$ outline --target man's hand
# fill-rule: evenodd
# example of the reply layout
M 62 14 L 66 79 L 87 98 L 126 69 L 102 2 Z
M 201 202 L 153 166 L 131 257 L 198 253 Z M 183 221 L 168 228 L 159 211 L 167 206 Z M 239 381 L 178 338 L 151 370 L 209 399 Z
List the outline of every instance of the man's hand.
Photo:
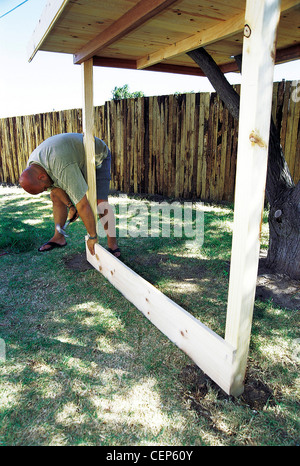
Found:
M 95 239 L 88 239 L 87 242 L 87 246 L 91 254 L 91 255 L 95 255 L 95 252 L 94 247 L 97 242 L 98 244 L 98 240 L 97 238 Z
M 86 195 L 81 199 L 81 200 L 76 206 L 78 213 L 82 220 L 86 228 L 87 232 L 90 236 L 96 236 L 96 227 L 94 215 L 93 213 Z M 95 239 L 90 239 L 90 237 L 87 241 L 87 246 L 89 250 L 92 255 L 95 255 L 94 246 L 98 241 L 98 240 L 97 236 Z

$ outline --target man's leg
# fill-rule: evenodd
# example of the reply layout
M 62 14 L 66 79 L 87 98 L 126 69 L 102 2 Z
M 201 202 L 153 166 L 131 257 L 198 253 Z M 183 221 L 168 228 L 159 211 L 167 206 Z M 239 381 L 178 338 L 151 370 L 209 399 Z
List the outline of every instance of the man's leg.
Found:
M 121 253 L 120 253 L 117 242 L 116 233 L 115 222 L 115 218 L 114 213 L 108 201 L 109 200 L 98 199 L 97 202 L 98 206 L 97 207 L 98 214 L 107 237 L 107 242 L 108 248 L 112 251 L 116 251 L 112 253 L 117 257 L 119 257 Z
M 53 205 L 53 211 L 54 225 L 58 224 L 62 227 L 65 223 L 67 218 L 68 212 L 68 206 L 71 202 L 69 196 L 60 188 L 55 188 L 51 191 L 50 195 Z M 61 234 L 55 228 L 55 232 L 53 236 L 49 241 L 56 243 L 62 246 L 66 244 L 65 237 Z M 46 245 L 41 246 L 39 250 L 44 251 L 50 249 L 52 249 L 51 245 L 44 244 Z M 70 214 L 73 216 L 75 214 L 76 208 L 73 206 L 70 210 Z
M 113 254 L 118 258 L 121 254 L 118 247 L 116 235 L 115 220 L 114 212 L 108 202 L 109 187 L 111 178 L 111 153 L 109 149 L 107 158 L 103 160 L 101 167 L 96 169 L 97 200 L 97 211 L 103 227 L 105 231 L 107 237 L 107 241 L 108 247 Z

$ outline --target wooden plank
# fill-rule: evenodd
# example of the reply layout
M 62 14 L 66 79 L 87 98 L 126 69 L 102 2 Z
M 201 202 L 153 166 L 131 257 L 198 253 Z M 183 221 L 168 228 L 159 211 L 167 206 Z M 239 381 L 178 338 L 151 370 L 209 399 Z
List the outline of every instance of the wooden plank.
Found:
M 177 117 L 177 101 L 176 96 L 170 96 L 171 110 L 169 114 L 169 125 L 170 151 L 171 156 L 170 165 L 170 179 L 169 196 L 175 196 L 175 190 L 176 168 L 176 139 Z
M 274 83 L 273 86 L 272 104 L 272 112 L 271 112 L 273 120 L 274 120 L 275 125 L 277 124 L 276 117 L 277 112 L 276 111 L 277 107 L 278 89 L 278 83 Z
M 299 0 L 281 0 L 281 13 L 289 11 L 287 10 L 293 10 L 291 9 L 295 8 L 299 7 Z
M 40 20 L 34 32 L 28 47 L 29 62 L 31 62 L 34 57 L 53 27 L 55 23 L 58 19 L 66 6 L 70 0 L 48 0 L 48 1 L 44 9 Z
M 16 146 L 17 150 L 18 166 L 18 174 L 17 178 L 18 178 L 20 174 L 26 167 L 27 163 L 28 155 L 30 155 L 25 152 L 25 148 L 22 142 L 24 138 L 24 135 L 23 130 L 24 132 L 23 119 L 24 117 L 20 116 L 16 118 Z
M 289 111 L 287 129 L 285 149 L 285 158 L 289 168 L 291 174 L 294 179 L 296 159 L 295 160 L 296 150 L 296 145 L 298 133 L 299 113 L 299 102 L 297 102 L 297 99 L 293 98 L 294 87 L 291 87 L 291 94 L 289 102 Z
M 195 148 L 195 94 L 190 93 L 186 95 L 186 109 L 185 107 L 187 126 L 186 132 L 187 138 L 186 138 L 185 161 L 186 172 L 185 176 L 184 197 L 187 198 L 191 195 L 192 191 L 193 168 L 194 164 L 193 164 Z
M 206 162 L 206 188 L 205 199 L 209 200 L 213 200 L 212 194 L 213 188 L 212 186 L 213 182 L 212 176 L 213 156 L 213 152 L 214 122 L 214 105 L 215 93 L 210 95 L 209 112 L 207 122 L 208 123 L 207 130 L 207 139 Z
M 300 181 L 300 144 L 296 142 L 295 147 L 295 171 L 293 175 L 293 179 L 296 186 L 299 181 Z M 298 119 L 298 139 L 299 141 L 300 131 L 300 124 Z M 300 102 L 298 100 L 298 116 L 300 112 L 299 105 L 300 107 Z
M 81 50 L 74 54 L 74 63 L 78 64 L 98 54 L 100 50 L 107 47 L 143 24 L 164 9 L 172 4 L 175 0 L 142 0 L 133 7 L 111 25 L 84 46 Z
M 187 155 L 187 114 L 186 110 L 187 100 L 187 94 L 183 94 L 180 102 L 181 124 L 181 135 L 180 144 L 179 173 L 179 191 L 181 196 L 184 196 L 185 177 L 186 173 Z
M 172 134 L 173 112 L 173 99 L 171 95 L 166 98 L 167 111 L 166 124 L 165 135 L 166 139 L 165 144 L 165 152 L 166 156 L 165 159 L 166 181 L 167 186 L 166 193 L 167 196 L 171 197 L 173 193 L 173 183 L 172 178 L 173 174 L 172 159 Z
M 300 144 L 299 142 L 300 132 L 300 81 L 294 81 L 293 84 L 294 84 L 292 94 L 292 98 L 295 102 L 296 108 L 296 116 L 294 126 L 295 126 L 294 131 L 294 140 L 293 144 L 294 152 L 293 156 L 294 160 L 294 171 L 292 175 L 295 185 L 300 181 Z
M 137 165 L 135 171 L 135 192 L 142 192 L 141 189 L 142 178 L 144 171 L 144 157 L 143 159 L 144 153 L 144 99 L 140 97 L 136 101 L 136 116 L 135 120 L 136 132 L 136 149 L 137 153 L 136 162 Z
M 224 194 L 225 201 L 232 200 L 232 195 L 233 191 L 232 186 L 232 179 L 235 174 L 235 170 L 233 172 L 232 167 L 232 162 L 234 150 L 233 143 L 233 131 L 234 133 L 233 127 L 235 123 L 234 119 L 227 110 L 228 120 L 228 132 L 226 148 L 226 156 L 225 171 Z M 232 173 L 234 174 L 232 177 Z
M 157 100 L 157 111 L 158 109 L 157 118 L 157 124 L 156 128 L 157 132 L 156 134 L 157 146 L 157 158 L 156 156 L 157 164 L 157 170 L 158 190 L 159 194 L 164 195 L 164 159 L 165 155 L 164 151 L 165 133 L 165 114 L 164 97 L 159 96 Z
M 1 120 L 2 125 L 2 129 L 0 126 L 1 136 L 1 142 L 2 148 L 1 153 L 2 165 L 3 181 L 6 182 L 12 182 L 12 180 L 10 177 L 8 168 L 7 159 L 8 158 L 10 153 L 10 149 L 8 141 L 8 132 L 7 128 L 8 124 L 8 118 Z
M 210 93 L 205 93 L 203 98 L 204 112 L 204 131 L 203 152 L 202 185 L 201 195 L 201 199 L 204 200 L 208 199 L 207 192 L 207 187 L 209 183 L 208 174 L 208 156 L 209 158 L 208 149 L 208 141 L 209 137 L 208 132 L 209 126 L 208 126 L 210 111 Z
M 162 63 L 158 63 L 158 64 L 145 68 L 146 71 L 157 71 L 170 73 L 175 74 L 182 74 L 198 76 L 206 76 L 198 66 L 191 66 L 171 64 Z M 100 57 L 96 56 L 93 58 L 94 62 L 94 66 L 109 67 L 117 68 L 122 69 L 137 69 L 137 65 L 136 60 L 124 59 L 120 58 L 104 57 Z M 235 62 L 231 62 L 220 65 L 220 68 L 223 73 L 239 71 Z
M 152 169 L 152 175 L 151 179 L 152 185 L 152 193 L 156 193 L 159 192 L 159 181 L 157 177 L 157 146 L 158 148 L 157 131 L 158 103 L 156 97 L 154 100 L 153 98 L 152 110 L 153 114 L 152 115 L 152 165 L 151 163 Z
M 170 145 L 169 122 L 169 114 L 170 110 L 169 103 L 169 97 L 165 95 L 163 99 L 164 111 L 164 134 L 163 157 L 163 194 L 167 197 L 169 194 L 170 180 L 170 168 L 169 164 L 170 160 Z
M 155 183 L 154 176 L 154 165 L 155 167 L 154 155 L 155 145 L 154 147 L 155 142 L 154 137 L 154 106 L 155 98 L 151 96 L 149 98 L 149 162 L 148 185 L 148 193 L 153 194 L 154 194 L 154 187 Z
M 2 128 L 5 120 L 4 119 L 0 119 L 0 155 L 0 179 L 2 182 L 7 179 L 6 178 L 4 173 L 4 169 L 3 165 L 4 163 L 4 159 L 3 155 L 5 154 L 3 146 L 3 135 Z
M 200 93 L 199 98 L 199 108 L 197 108 L 198 131 L 198 140 L 196 158 L 197 156 L 197 167 L 196 172 L 197 176 L 196 181 L 196 196 L 201 198 L 202 182 L 203 167 L 204 151 L 203 144 L 204 146 L 204 107 L 202 99 L 202 95 Z
M 10 175 L 10 176 L 15 184 L 16 180 L 15 172 L 14 168 L 15 150 L 13 138 L 14 130 L 13 128 L 14 124 L 13 117 L 8 118 L 7 137 L 7 141 L 9 145 L 10 150 L 8 154 L 9 154 L 7 158 L 7 163 Z
M 157 192 L 162 195 L 163 193 L 163 185 L 162 181 L 163 171 L 163 139 L 164 135 L 163 126 L 163 110 L 162 99 L 160 95 L 156 100 L 156 123 L 155 127 L 156 131 L 155 133 L 156 149 L 156 158 L 155 156 L 156 164 L 156 174 Z
M 199 137 L 199 114 L 200 94 L 194 94 L 194 103 L 195 107 L 194 116 L 194 120 L 193 124 L 194 126 L 193 149 L 192 172 L 192 184 L 191 189 L 190 198 L 194 198 L 197 197 L 197 193 L 198 171 L 198 159 Z
M 96 244 L 94 257 L 90 254 L 87 248 L 87 261 L 99 272 L 128 300 L 167 337 L 182 350 L 210 377 L 228 394 L 230 390 L 230 374 L 235 355 L 232 346 L 222 338 L 174 302 L 98 244 Z
M 245 30 L 243 50 L 242 82 L 239 124 L 239 138 L 236 183 L 233 240 L 231 262 L 225 339 L 237 350 L 236 359 L 233 366 L 231 392 L 235 395 L 242 393 L 250 339 L 259 255 L 261 223 L 264 201 L 268 154 L 269 131 L 271 114 L 276 31 L 280 15 L 280 0 L 247 0 L 245 23 L 250 27 Z
M 285 87 L 284 99 L 283 104 L 282 112 L 283 116 L 283 121 L 281 127 L 280 140 L 281 138 L 281 144 L 284 154 L 285 152 L 286 137 L 287 127 L 289 123 L 288 121 L 289 113 L 289 108 L 290 92 L 291 82 L 286 82 Z
M 123 146 L 122 144 L 124 140 L 122 130 L 120 127 L 119 116 L 119 108 L 123 102 L 120 101 L 111 101 L 109 104 L 110 123 L 110 127 L 111 137 L 110 136 L 111 144 L 111 148 L 115 155 L 115 175 L 118 182 L 118 189 L 123 190 L 124 177 L 126 177 L 126 173 L 124 172 L 123 157 Z M 126 121 L 124 125 L 126 128 Z
M 132 98 L 127 101 L 127 112 L 128 110 L 127 119 L 127 127 L 126 125 L 127 132 L 127 136 L 129 145 L 124 158 L 124 165 L 125 169 L 123 170 L 125 177 L 124 183 L 125 181 L 124 190 L 126 192 L 131 192 L 133 188 L 133 175 L 134 153 L 133 137 L 134 127 L 134 102 Z
M 183 155 L 185 147 L 185 142 L 186 136 L 185 132 L 186 126 L 185 109 L 185 105 L 183 105 L 183 98 L 185 100 L 185 96 L 179 95 L 177 98 L 177 117 L 176 140 L 176 167 L 175 190 L 175 197 L 182 197 L 183 193 L 184 169 L 184 164 Z
M 240 14 L 240 13 L 227 20 L 218 22 L 218 24 L 191 36 L 177 42 L 167 47 L 147 55 L 137 60 L 137 69 L 143 69 L 158 63 L 202 46 L 202 47 L 235 34 L 242 32 L 244 27 L 244 13 Z
M 218 112 L 220 100 L 218 94 L 215 94 L 214 100 L 211 111 L 212 113 L 211 141 L 211 166 L 210 189 L 210 196 L 211 200 L 216 199 L 218 194 L 217 188 L 218 188 L 217 184 L 218 178 L 218 147 L 217 143 L 218 139 Z
M 234 119 L 232 119 L 233 123 L 232 138 L 232 148 L 230 166 L 230 174 L 231 194 L 232 198 L 235 191 L 235 187 L 236 167 L 237 158 L 238 142 L 238 122 Z
M 93 95 L 93 62 L 92 59 L 82 63 L 83 104 L 83 113 L 82 117 L 83 125 L 83 139 L 85 151 L 87 171 L 87 179 L 88 189 L 87 196 L 95 218 L 96 225 L 97 227 L 97 205 L 96 184 L 95 161 L 95 142 L 94 135 L 95 133 Z
M 60 0 L 50 0 L 47 4 L 58 6 L 52 15 L 47 14 L 42 16 L 37 29 L 42 29 L 41 33 L 35 35 L 35 39 L 30 51 L 31 59 L 38 49 L 72 54 L 86 46 L 101 32 L 105 42 L 108 38 L 108 32 L 112 31 L 112 40 L 119 40 L 102 50 L 100 60 L 112 60 L 124 67 L 124 59 L 128 66 L 135 68 L 137 59 L 165 50 L 171 43 L 176 47 L 181 40 L 188 40 L 196 34 L 206 31 L 212 32 L 212 27 L 217 27 L 220 34 L 222 27 L 221 23 L 241 13 L 244 8 L 244 2 L 217 2 L 216 9 L 203 0 L 199 3 L 195 2 L 179 2 L 178 8 L 166 7 L 155 17 L 141 25 L 137 23 L 134 30 L 130 34 L 126 33 L 126 29 L 129 25 L 129 17 L 135 22 L 137 15 L 133 15 L 130 9 L 134 4 L 140 4 L 144 8 L 145 0 L 140 2 L 132 0 L 123 1 L 113 0 L 107 4 L 103 2 L 87 1 L 88 0 L 66 2 L 66 6 L 59 10 L 59 6 L 65 4 Z M 299 42 L 297 34 L 297 18 L 298 10 L 293 14 L 292 8 L 300 4 L 297 0 L 282 0 L 283 11 L 290 9 L 283 16 L 279 27 L 277 56 L 279 61 L 288 60 L 299 57 Z M 207 46 L 218 64 L 231 66 L 233 62 L 229 55 L 240 53 L 242 32 L 220 41 Z M 184 51 L 179 55 L 167 60 L 172 63 L 162 63 L 162 67 L 177 67 L 177 71 L 197 73 L 200 68 L 189 66 L 190 62 Z M 128 22 L 123 25 L 126 35 L 122 35 L 122 28 L 113 32 L 111 29 L 127 12 Z
M 222 112 L 222 131 L 221 154 L 221 158 L 220 177 L 218 181 L 219 195 L 219 200 L 226 200 L 225 194 L 226 186 L 225 182 L 226 172 L 227 157 L 228 135 L 228 118 L 229 114 L 228 110 L 224 104 Z M 219 104 L 222 106 L 222 103 Z

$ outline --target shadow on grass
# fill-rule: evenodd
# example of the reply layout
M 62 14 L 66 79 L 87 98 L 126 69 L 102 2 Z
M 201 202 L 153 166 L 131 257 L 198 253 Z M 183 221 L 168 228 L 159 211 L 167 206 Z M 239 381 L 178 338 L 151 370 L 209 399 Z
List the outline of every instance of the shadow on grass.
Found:
M 27 198 L 18 197 L 18 201 L 7 198 L 1 208 L 0 239 L 0 250 L 3 250 L 15 253 L 21 253 L 33 249 L 42 235 L 49 229 L 51 212 L 49 208 L 49 202 L 40 199 L 35 201 L 31 200 L 29 202 Z
M 1 380 L 0 436 L 2 445 L 197 445 L 287 444 L 295 444 L 297 436 L 293 397 L 290 388 L 296 376 L 286 364 L 283 368 L 277 363 L 267 367 L 263 353 L 259 353 L 263 336 L 275 346 L 288 314 L 277 309 L 272 311 L 265 305 L 255 307 L 254 336 L 250 346 L 255 359 L 252 366 L 257 378 L 272 375 L 271 383 L 285 377 L 286 395 L 280 399 L 280 413 L 266 408 L 255 416 L 250 408 L 239 400 L 213 398 L 214 391 L 207 381 L 206 400 L 197 405 L 197 414 L 188 403 L 191 397 L 181 395 L 195 387 L 185 387 L 179 376 L 190 360 L 158 330 L 94 269 L 86 269 L 82 272 L 66 267 L 66 261 L 77 254 L 84 254 L 83 238 L 85 230 L 81 222 L 74 222 L 68 248 L 39 255 L 35 249 L 42 235 L 47 240 L 52 228 L 51 209 L 42 210 L 40 200 L 27 205 L 26 212 L 20 211 L 23 201 L 18 205 L 11 204 L 5 214 L 7 223 L 14 214 L 20 229 L 19 238 L 33 237 L 33 250 L 22 254 L 9 254 L 1 258 L 0 281 L 0 311 L 1 315 L 0 336 L 6 343 L 6 361 L 0 364 Z M 226 309 L 228 270 L 228 249 L 231 233 L 220 228 L 217 215 L 205 216 L 207 235 L 202 250 L 206 258 L 190 257 L 185 248 L 185 240 L 167 241 L 163 239 L 121 239 L 120 246 L 126 264 L 220 334 L 224 328 Z M 295 327 L 295 314 L 289 314 L 289 332 Z M 25 221 L 41 220 L 37 227 Z M 265 364 L 264 371 L 260 370 L 258 363 Z M 39 232 L 34 238 L 34 230 Z
M 5 340 L 7 348 L 7 362 L 2 366 L 4 386 L 13 387 L 7 408 L 2 407 L 2 443 L 8 445 L 37 445 L 54 443 L 72 445 L 81 444 L 132 445 L 141 441 L 152 442 L 164 426 L 169 429 L 167 419 L 180 414 L 180 400 L 171 401 L 172 410 L 159 407 L 148 407 L 144 397 L 167 406 L 169 394 L 163 380 L 171 387 L 174 383 L 169 364 L 172 355 L 175 363 L 184 356 L 174 353 L 174 347 L 132 306 L 93 269 L 83 273 L 73 272 L 63 267 L 62 257 L 55 252 L 49 257 L 26 254 L 26 267 L 9 257 L 5 257 L 8 273 L 2 283 L 2 290 L 7 298 L 1 302 L 1 337 Z M 23 286 L 12 286 L 12 279 L 18 268 L 23 277 Z M 162 417 L 157 426 L 151 420 L 156 408 Z M 174 430 L 173 435 L 180 441 L 181 433 Z M 142 412 L 149 408 L 148 415 Z M 173 376 L 177 368 L 173 367 Z

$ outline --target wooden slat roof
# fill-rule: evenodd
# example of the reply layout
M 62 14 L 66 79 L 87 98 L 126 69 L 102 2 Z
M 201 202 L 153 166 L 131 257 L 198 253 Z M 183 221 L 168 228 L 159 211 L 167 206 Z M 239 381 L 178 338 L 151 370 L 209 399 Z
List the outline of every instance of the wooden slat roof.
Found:
M 237 70 L 233 56 L 242 53 L 243 34 L 245 22 L 245 10 L 246 0 L 84 0 L 49 0 L 33 35 L 30 47 L 30 61 L 39 50 L 72 54 L 76 64 L 93 57 L 95 65 L 123 68 L 168 71 L 189 74 L 201 74 L 201 70 L 185 52 L 204 46 L 224 72 Z M 281 17 L 278 29 L 276 63 L 300 58 L 300 0 L 281 0 Z

